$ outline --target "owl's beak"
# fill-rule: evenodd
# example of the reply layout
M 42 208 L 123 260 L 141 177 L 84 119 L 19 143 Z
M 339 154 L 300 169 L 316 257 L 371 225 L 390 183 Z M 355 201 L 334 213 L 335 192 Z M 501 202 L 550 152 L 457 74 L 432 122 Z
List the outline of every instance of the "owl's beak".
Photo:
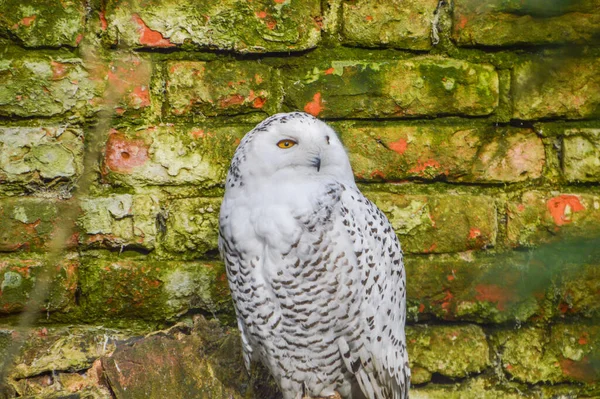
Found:
M 321 167 L 321 158 L 322 157 L 318 156 L 313 160 L 313 166 L 315 166 L 317 170 L 317 172 L 319 172 Z

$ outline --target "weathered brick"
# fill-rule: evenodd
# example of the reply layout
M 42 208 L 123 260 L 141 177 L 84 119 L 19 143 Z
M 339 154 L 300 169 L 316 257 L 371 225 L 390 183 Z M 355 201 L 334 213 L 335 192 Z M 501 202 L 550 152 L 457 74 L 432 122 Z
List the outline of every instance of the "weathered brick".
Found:
M 547 263 L 551 264 L 557 277 L 556 287 L 553 293 L 556 300 L 553 307 L 553 312 L 564 317 L 575 315 L 596 319 L 600 316 L 600 234 L 594 238 L 586 240 L 578 238 L 560 243 L 549 244 L 552 249 L 546 257 Z
M 209 312 L 232 311 L 224 265 L 220 263 L 210 262 L 182 262 L 170 261 L 164 262 L 148 259 L 143 260 L 109 259 L 89 259 L 82 262 L 80 276 L 82 319 L 97 320 L 118 317 L 160 321 L 171 320 L 193 308 Z
M 364 125 L 353 123 L 344 123 L 335 125 L 349 153 L 356 177 L 361 180 L 389 180 L 394 181 L 414 178 L 419 179 L 441 179 L 454 182 L 484 183 L 517 182 L 540 177 L 545 161 L 545 153 L 542 141 L 532 130 L 526 129 L 456 126 L 438 126 L 430 124 L 416 124 Z
M 418 1 L 401 1 L 397 0 L 385 2 L 378 2 L 374 0 L 360 0 L 356 1 L 343 3 L 343 32 L 345 44 L 369 47 L 390 47 L 417 50 L 429 50 L 432 46 L 430 37 L 433 17 L 438 3 L 436 0 Z
M 563 140 L 562 164 L 565 177 L 569 182 L 596 182 L 600 181 L 600 129 L 583 128 L 579 129 L 570 129 L 566 131 Z
M 7 194 L 19 194 L 25 192 L 43 192 L 54 191 L 60 193 L 68 192 L 82 171 L 83 147 L 83 133 L 80 129 L 50 126 L 36 128 L 22 127 L 0 127 L 0 193 Z
M 589 194 L 570 194 L 546 193 L 535 191 L 523 193 L 520 200 L 509 201 L 508 206 L 507 236 L 510 244 L 514 246 L 530 246 L 567 237 L 597 237 L 600 232 L 600 197 Z
M 61 216 L 66 211 L 68 207 L 77 206 L 70 201 L 60 201 L 47 199 L 14 197 L 0 201 L 0 251 L 11 251 L 22 250 L 41 251 L 48 250 L 52 240 L 57 234 L 59 228 L 67 227 L 64 220 L 61 220 Z M 76 237 L 74 236 L 68 240 L 67 245 L 73 247 L 76 243 Z
M 0 314 L 17 313 L 25 309 L 36 283 L 42 274 L 46 274 L 51 280 L 47 298 L 41 303 L 29 303 L 32 308 L 47 312 L 58 311 L 66 311 L 75 306 L 75 293 L 77 285 L 77 276 L 79 261 L 74 257 L 69 256 L 62 259 L 51 270 L 47 269 L 47 261 L 40 257 L 32 257 L 18 258 L 4 255 L 0 257 Z
M 259 64 L 254 61 L 246 62 L 226 63 L 218 61 L 209 62 L 191 61 L 176 61 L 167 64 L 168 75 L 167 79 L 166 90 L 170 113 L 176 116 L 201 115 L 205 116 L 230 115 L 260 113 L 259 120 L 276 111 L 281 101 L 280 96 L 280 90 L 277 86 L 278 78 L 278 73 L 267 66 Z
M 600 358 L 600 327 L 596 325 L 576 324 L 556 324 L 549 327 L 525 327 L 517 330 L 513 329 L 501 331 L 495 335 L 493 342 L 494 348 L 497 353 L 501 353 L 501 364 L 505 372 L 517 380 L 529 383 L 551 382 L 549 383 L 574 382 L 597 383 L 600 379 L 600 369 L 597 363 Z
M 209 251 L 217 251 L 220 199 L 212 198 L 188 198 L 184 199 L 174 200 L 165 208 L 169 216 L 166 220 L 164 237 L 163 238 L 163 248 L 169 252 L 182 254 L 186 253 L 195 258 Z
M 528 61 L 515 66 L 512 72 L 511 95 L 513 99 L 513 118 L 525 120 L 530 120 L 544 118 L 561 118 L 574 119 L 591 118 L 600 116 L 600 76 L 597 72 L 600 68 L 600 58 L 583 58 L 563 57 L 561 58 L 550 58 L 533 61 Z
M 135 47 L 166 48 L 181 46 L 191 46 L 204 49 L 232 50 L 243 53 L 258 53 L 278 51 L 296 51 L 309 49 L 316 46 L 321 37 L 320 18 L 321 7 L 318 0 L 301 1 L 297 0 L 285 1 L 269 1 L 263 0 L 250 2 L 235 0 L 197 2 L 192 0 L 179 1 L 171 0 L 158 0 L 147 2 L 136 0 L 118 1 L 112 0 L 107 2 L 105 16 L 109 36 L 113 42 Z
M 0 62 L 0 112 L 0 116 L 17 116 L 21 117 L 44 116 L 50 116 L 72 111 L 85 112 L 89 101 L 94 97 L 94 86 L 88 78 L 88 73 L 78 59 L 67 59 L 53 60 L 46 57 L 3 58 Z
M 446 255 L 422 257 L 408 256 L 405 260 L 407 276 L 408 317 L 416 321 L 433 317 L 446 320 L 464 320 L 486 323 L 518 322 L 548 320 L 574 316 L 593 318 L 600 314 L 600 275 L 598 269 L 600 262 L 600 238 L 586 240 L 574 239 L 543 245 L 528 251 L 511 251 L 488 254 L 463 253 L 451 256 Z
M 79 237 L 80 243 L 93 247 L 102 247 L 115 248 L 132 247 L 148 249 L 154 249 L 156 242 L 156 218 L 160 211 L 160 198 L 151 194 L 138 195 L 123 194 L 85 198 L 81 200 L 82 214 L 78 221 L 81 233 Z
M 245 127 L 233 126 L 225 128 L 221 127 L 160 125 L 137 131 L 132 129 L 123 131 L 111 130 L 106 145 L 104 153 L 103 169 L 105 178 L 112 183 L 134 187 L 141 187 L 151 185 L 192 185 L 203 188 L 219 185 L 224 181 L 231 158 L 240 139 L 249 129 Z
M 489 349 L 485 334 L 481 328 L 475 325 L 453 326 L 438 326 L 416 325 L 406 327 L 406 334 L 410 365 L 415 374 L 411 381 L 416 384 L 426 382 L 431 378 L 431 374 L 436 373 L 450 377 L 465 377 L 470 373 L 482 371 L 490 365 Z
M 489 1 L 465 0 L 459 0 L 454 3 L 453 12 L 453 28 L 452 35 L 459 45 L 507 46 L 514 45 L 534 45 L 568 43 L 594 43 L 600 33 L 600 4 L 599 0 L 540 2 L 529 0 L 519 2 L 515 1 L 493 0 Z
M 436 196 L 402 195 L 383 193 L 367 192 L 366 194 L 388 217 L 400 240 L 404 251 L 410 253 L 435 253 L 458 252 L 473 249 L 480 249 L 495 245 L 497 232 L 496 208 L 492 198 L 484 196 L 468 196 L 440 195 Z
M 0 3 L 0 35 L 14 38 L 25 47 L 59 47 L 64 46 L 77 47 L 83 37 L 86 12 L 82 1 L 36 0 L 24 2 L 17 0 L 8 0 Z
M 339 60 L 318 64 L 299 67 L 287 78 L 285 104 L 294 109 L 302 109 L 316 116 L 328 118 L 377 118 L 449 115 L 468 115 L 472 116 L 487 115 L 493 112 L 498 105 L 499 96 L 498 85 L 498 74 L 492 66 L 485 64 L 475 64 L 460 60 L 429 56 L 402 60 L 377 61 L 373 62 L 357 60 Z

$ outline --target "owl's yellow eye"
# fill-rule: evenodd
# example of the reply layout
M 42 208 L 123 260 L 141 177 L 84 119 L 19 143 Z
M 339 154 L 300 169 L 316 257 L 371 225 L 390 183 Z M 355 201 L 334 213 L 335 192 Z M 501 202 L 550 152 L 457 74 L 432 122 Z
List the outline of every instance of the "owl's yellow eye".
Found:
M 283 149 L 287 149 L 292 147 L 298 143 L 294 141 L 289 139 L 283 139 L 285 140 L 280 140 L 277 144 L 278 147 Z

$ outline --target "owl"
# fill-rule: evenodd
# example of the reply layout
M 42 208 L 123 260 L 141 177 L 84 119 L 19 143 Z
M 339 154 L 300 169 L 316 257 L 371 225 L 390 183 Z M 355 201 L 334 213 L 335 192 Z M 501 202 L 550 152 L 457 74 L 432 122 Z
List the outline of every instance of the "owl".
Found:
M 248 370 L 252 361 L 262 362 L 274 377 L 285 399 L 297 399 L 304 396 L 381 399 L 408 398 L 410 373 L 404 328 L 406 315 L 406 287 L 402 251 L 398 240 L 386 216 L 360 192 L 355 183 L 350 163 L 344 147 L 332 128 L 308 113 L 294 112 L 275 115 L 266 119 L 245 135 L 233 156 L 227 178 L 224 199 L 220 210 L 219 249 L 224 260 L 241 336 L 245 364 Z

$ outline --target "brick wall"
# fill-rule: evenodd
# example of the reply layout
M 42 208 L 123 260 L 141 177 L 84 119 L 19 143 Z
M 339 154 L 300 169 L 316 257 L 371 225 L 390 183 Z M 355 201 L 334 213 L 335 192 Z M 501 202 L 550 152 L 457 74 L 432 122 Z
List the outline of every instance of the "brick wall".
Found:
M 262 375 L 247 378 L 243 372 L 224 270 L 216 252 L 218 213 L 228 161 L 241 137 L 259 121 L 276 112 L 302 110 L 331 122 L 348 149 L 360 188 L 388 215 L 404 247 L 408 277 L 408 337 L 415 398 L 592 397 L 600 393 L 600 0 L 517 1 L 355 0 L 177 0 L 4 0 L 0 8 L 0 352 L 16 354 L 0 396 L 54 397 L 69 394 L 98 398 L 163 397 L 166 388 L 172 397 L 269 397 L 273 391 Z M 18 324 L 25 307 L 41 311 L 33 326 Z M 50 278 L 47 298 L 35 294 L 34 285 Z M 15 353 L 16 342 L 27 342 Z

